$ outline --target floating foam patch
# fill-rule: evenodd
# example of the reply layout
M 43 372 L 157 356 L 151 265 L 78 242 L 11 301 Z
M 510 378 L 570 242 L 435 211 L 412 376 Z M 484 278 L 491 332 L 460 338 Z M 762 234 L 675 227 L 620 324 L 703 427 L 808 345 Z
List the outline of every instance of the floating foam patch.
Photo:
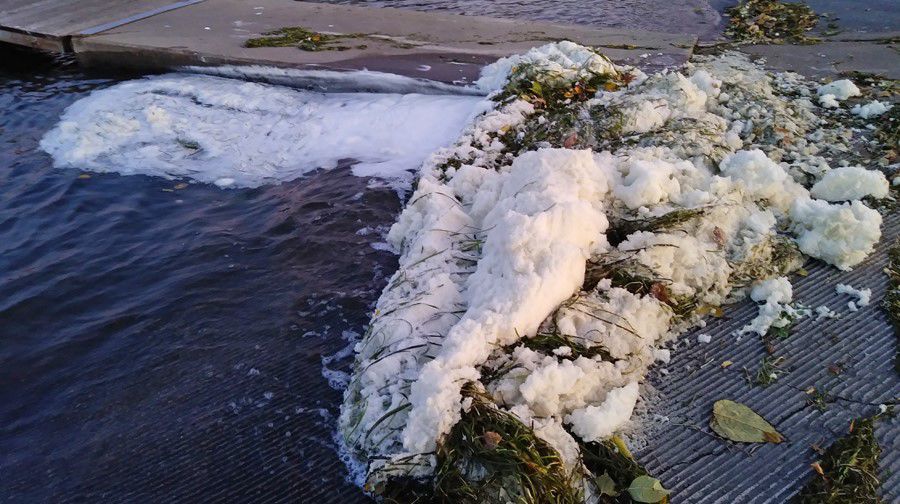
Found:
M 224 187 L 252 187 L 291 180 L 319 168 L 332 168 L 345 158 L 358 161 L 353 170 L 356 175 L 385 178 L 404 187 L 412 179 L 411 170 L 416 170 L 431 152 L 454 141 L 471 118 L 482 109 L 484 98 L 475 96 L 380 93 L 320 93 L 210 76 L 171 74 L 122 83 L 96 92 L 67 108 L 59 124 L 44 136 L 40 146 L 53 156 L 55 166 L 127 175 L 140 174 L 170 178 L 187 178 Z

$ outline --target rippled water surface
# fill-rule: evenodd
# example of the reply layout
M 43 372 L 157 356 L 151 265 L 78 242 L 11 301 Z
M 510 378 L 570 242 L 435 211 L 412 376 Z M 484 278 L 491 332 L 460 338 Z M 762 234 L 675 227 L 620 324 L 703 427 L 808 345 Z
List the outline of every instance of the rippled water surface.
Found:
M 112 85 L 115 80 L 89 77 L 50 60 L 38 66 L 21 52 L 4 52 L 0 75 L 0 339 L 0 502 L 120 501 L 235 500 L 299 501 L 328 495 L 335 502 L 351 502 L 360 492 L 347 484 L 331 438 L 340 396 L 323 374 L 323 358 L 340 352 L 365 324 L 370 307 L 396 262 L 394 256 L 371 246 L 380 240 L 378 228 L 390 224 L 399 208 L 399 198 L 389 189 L 367 188 L 367 179 L 352 176 L 349 167 L 317 172 L 301 180 L 254 189 L 222 190 L 212 185 L 192 184 L 179 190 L 176 182 L 153 177 L 86 174 L 76 170 L 52 168 L 50 157 L 38 149 L 39 138 L 57 122 L 64 108 L 95 89 Z M 349 361 L 347 357 L 328 364 L 339 369 Z

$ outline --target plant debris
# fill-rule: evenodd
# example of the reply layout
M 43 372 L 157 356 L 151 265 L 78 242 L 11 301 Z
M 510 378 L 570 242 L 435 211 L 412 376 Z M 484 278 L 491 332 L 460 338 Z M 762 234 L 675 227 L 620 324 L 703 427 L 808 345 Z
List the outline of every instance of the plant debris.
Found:
M 767 356 L 763 358 L 753 381 L 754 384 L 766 387 L 775 382 L 778 378 L 780 371 L 779 365 L 785 359 L 782 357 L 777 357 Z
M 804 392 L 807 394 L 806 401 L 807 405 L 812 406 L 821 411 L 827 410 L 828 404 L 835 402 L 836 398 L 826 390 L 821 390 L 816 387 L 811 387 Z
M 756 443 L 770 443 L 777 444 L 783 442 L 784 438 L 773 426 L 747 406 L 727 399 L 716 401 L 713 407 L 713 413 L 710 425 L 713 431 L 720 436 L 735 442 Z
M 540 504 L 545 503 L 579 503 L 583 501 L 581 494 L 571 483 L 572 475 L 567 472 L 559 455 L 555 450 L 512 414 L 502 411 L 493 406 L 491 400 L 470 383 L 462 388 L 464 396 L 472 399 L 472 405 L 438 447 L 435 492 L 437 501 L 459 503 L 502 503 L 511 502 Z M 482 476 L 475 478 L 474 473 Z
M 900 372 L 900 239 L 894 243 L 894 244 L 888 251 L 888 264 L 885 270 L 889 280 L 889 287 L 885 294 L 882 306 L 887 313 L 894 327 L 895 334 L 897 339 L 895 358 L 895 371 Z
M 336 45 L 337 41 L 350 37 L 356 37 L 360 35 L 333 35 L 310 31 L 302 27 L 284 27 L 277 30 L 265 33 L 261 37 L 251 38 L 245 41 L 244 46 L 248 48 L 269 47 L 297 47 L 302 50 L 309 51 L 337 50 L 341 51 L 351 49 L 347 46 Z
M 816 38 L 806 35 L 818 24 L 818 17 L 812 9 L 803 3 L 784 2 L 776 0 L 743 0 L 740 4 L 725 10 L 730 17 L 730 23 L 724 33 L 738 43 L 753 44 L 781 44 L 785 43 L 808 44 L 818 42 Z
M 565 75 L 545 69 L 538 65 L 528 63 L 524 63 L 512 69 L 504 89 L 494 97 L 494 101 L 503 102 L 518 98 L 533 104 L 538 109 L 557 109 L 564 105 L 569 105 L 575 102 L 583 102 L 594 97 L 598 90 L 615 91 L 628 84 L 631 79 L 630 74 L 611 72 L 586 72 L 576 80 L 570 80 Z M 608 58 L 599 54 L 596 56 L 608 62 Z
M 876 118 L 876 129 L 874 136 L 880 146 L 882 145 L 888 162 L 892 163 L 898 161 L 898 148 L 900 148 L 900 105 L 895 105 L 887 112 Z
M 589 346 L 571 337 L 562 334 L 558 333 L 540 333 L 533 337 L 524 339 L 524 346 L 532 350 L 539 351 L 549 354 L 555 350 L 561 348 L 568 348 L 571 350 L 564 357 L 570 359 L 576 359 L 580 357 L 592 358 L 599 356 L 606 360 L 611 360 L 610 354 L 604 347 L 597 345 Z
M 181 138 L 177 138 L 176 141 L 179 145 L 186 149 L 191 150 L 199 150 L 201 147 L 199 143 L 193 140 L 185 139 Z
M 847 504 L 868 503 L 877 504 L 883 502 L 879 495 L 880 481 L 878 475 L 878 461 L 881 451 L 874 434 L 874 427 L 881 414 L 851 421 L 848 433 L 825 450 L 821 460 L 814 462 L 811 466 L 815 474 L 806 486 L 794 499 L 795 504 Z
M 666 502 L 669 493 L 658 480 L 649 476 L 645 468 L 635 460 L 620 437 L 614 435 L 611 439 L 600 442 L 580 443 L 583 464 L 593 473 L 602 475 L 592 481 L 599 498 L 597 502 L 601 504 L 629 504 L 633 502 Z

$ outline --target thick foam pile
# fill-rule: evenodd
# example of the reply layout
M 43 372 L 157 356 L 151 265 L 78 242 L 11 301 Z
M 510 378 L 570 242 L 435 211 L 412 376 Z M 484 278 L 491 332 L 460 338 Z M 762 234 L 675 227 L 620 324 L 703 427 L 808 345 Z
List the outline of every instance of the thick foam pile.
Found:
M 498 484 L 491 453 L 460 470 L 459 447 L 446 446 L 446 440 L 468 439 L 455 428 L 472 429 L 470 409 L 490 407 L 521 422 L 557 452 L 582 498 L 597 494 L 598 474 L 587 467 L 586 449 L 627 428 L 650 365 L 670 358 L 666 345 L 716 307 L 750 294 L 760 305 L 760 316 L 738 333 L 765 333 L 802 313 L 793 308 L 788 273 L 800 266 L 806 254 L 847 270 L 865 259 L 880 238 L 881 215 L 861 200 L 887 196 L 887 181 L 881 171 L 839 166 L 862 163 L 848 146 L 853 133 L 836 111 L 815 103 L 816 87 L 793 74 L 770 74 L 736 53 L 700 58 L 679 71 L 646 75 L 632 68 L 618 68 L 593 50 L 560 42 L 488 66 L 480 83 L 498 88 L 495 107 L 479 116 L 453 147 L 438 150 L 421 169 L 416 190 L 388 237 L 400 253 L 400 267 L 381 295 L 368 332 L 358 344 L 354 374 L 345 396 L 340 427 L 351 457 L 365 464 L 370 491 L 413 478 L 444 496 L 448 459 L 471 486 Z M 531 492 L 505 480 L 503 489 L 512 501 Z M 487 430 L 490 439 L 469 439 L 473 446 L 502 444 L 502 435 Z

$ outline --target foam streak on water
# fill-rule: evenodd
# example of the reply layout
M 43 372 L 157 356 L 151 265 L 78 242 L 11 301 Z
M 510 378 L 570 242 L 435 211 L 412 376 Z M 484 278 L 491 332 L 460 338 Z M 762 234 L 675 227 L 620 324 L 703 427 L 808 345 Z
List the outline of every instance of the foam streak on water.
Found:
M 171 178 L 188 178 L 225 187 L 253 187 L 295 179 L 317 168 L 333 168 L 342 159 L 358 160 L 353 170 L 355 175 L 381 177 L 405 186 L 412 178 L 411 174 L 431 152 L 454 141 L 474 114 L 480 109 L 485 98 L 474 96 L 382 93 L 338 93 L 328 94 L 210 76 L 174 74 L 125 82 L 96 92 L 68 107 L 59 124 L 44 136 L 40 146 L 53 156 L 55 166 L 125 174 L 141 174 Z

